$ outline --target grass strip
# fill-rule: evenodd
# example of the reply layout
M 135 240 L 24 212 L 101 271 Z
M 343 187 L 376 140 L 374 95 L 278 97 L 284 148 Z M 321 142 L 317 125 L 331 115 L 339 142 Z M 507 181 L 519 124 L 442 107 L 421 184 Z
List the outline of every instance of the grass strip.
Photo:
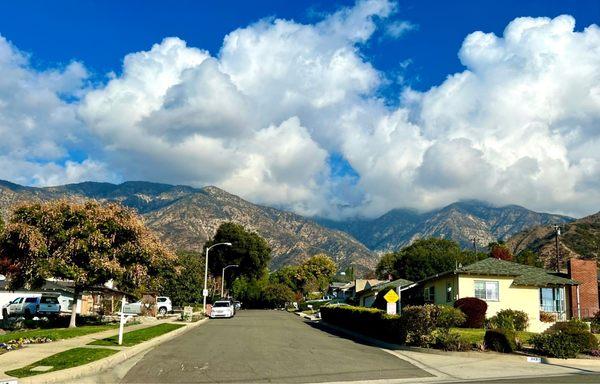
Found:
M 2 335 L 0 335 L 0 343 L 23 338 L 27 338 L 46 337 L 54 341 L 76 337 L 117 328 L 118 324 L 108 324 L 104 325 L 98 325 L 82 326 L 75 328 L 65 328 L 43 329 L 26 330 L 10 332 Z
M 5 372 L 8 375 L 19 378 L 31 376 L 70 368 L 86 364 L 109 356 L 119 351 L 118 350 L 102 348 L 83 348 L 75 348 L 58 353 L 38 361 L 25 367 Z M 39 366 L 51 366 L 51 369 L 44 371 L 32 371 L 32 369 Z
M 123 336 L 123 342 L 122 346 L 132 346 L 151 339 L 164 334 L 185 326 L 186 325 L 167 323 L 157 325 L 124 333 Z M 87 345 L 114 346 L 118 346 L 118 335 L 91 342 Z
M 482 328 L 452 328 L 452 330 L 460 334 L 464 338 L 473 344 L 483 343 L 486 330 Z M 519 339 L 524 343 L 528 343 L 531 337 L 537 333 L 525 331 L 517 331 L 516 334 Z

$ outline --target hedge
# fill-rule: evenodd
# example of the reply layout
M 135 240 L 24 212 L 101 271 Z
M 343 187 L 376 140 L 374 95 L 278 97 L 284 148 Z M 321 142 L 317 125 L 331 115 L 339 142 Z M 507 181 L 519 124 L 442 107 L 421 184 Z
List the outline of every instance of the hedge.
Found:
M 450 328 L 461 325 L 465 320 L 464 314 L 458 310 L 451 307 L 427 304 L 423 306 L 408 306 L 402 310 L 402 315 L 387 315 L 384 311 L 372 308 L 346 306 L 327 306 L 321 307 L 321 317 L 326 322 L 385 341 L 401 344 L 405 343 L 418 346 L 428 347 L 438 343 L 447 344 L 455 344 L 463 340 L 453 341 L 448 334 Z M 459 348 L 457 345 L 450 348 Z
M 406 331 L 402 324 L 400 315 L 388 315 L 383 311 L 378 309 L 348 306 L 324 306 L 320 308 L 322 321 L 338 326 L 372 337 L 385 341 L 400 344 L 404 344 L 406 340 Z

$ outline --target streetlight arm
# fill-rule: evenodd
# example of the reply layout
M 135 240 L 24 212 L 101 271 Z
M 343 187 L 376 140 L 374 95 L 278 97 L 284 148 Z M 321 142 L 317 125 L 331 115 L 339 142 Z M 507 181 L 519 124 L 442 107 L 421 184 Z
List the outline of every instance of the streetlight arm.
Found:
M 207 290 L 208 268 L 208 258 L 209 250 L 216 246 L 221 245 L 231 246 L 233 245 L 229 242 L 222 242 L 224 243 L 220 243 L 214 244 L 206 249 L 205 256 L 205 267 L 204 280 L 203 299 L 203 309 L 205 316 L 207 313 L 206 304 L 208 292 Z

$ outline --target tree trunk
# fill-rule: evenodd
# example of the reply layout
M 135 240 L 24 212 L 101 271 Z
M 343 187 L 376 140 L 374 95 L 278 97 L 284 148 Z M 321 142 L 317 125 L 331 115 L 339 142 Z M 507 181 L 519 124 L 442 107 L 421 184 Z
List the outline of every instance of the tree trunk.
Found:
M 77 306 L 78 299 L 81 292 L 80 288 L 76 286 L 74 289 L 74 295 L 73 293 L 74 298 L 72 303 L 71 306 L 71 316 L 69 326 L 69 328 L 75 328 L 76 326 Z

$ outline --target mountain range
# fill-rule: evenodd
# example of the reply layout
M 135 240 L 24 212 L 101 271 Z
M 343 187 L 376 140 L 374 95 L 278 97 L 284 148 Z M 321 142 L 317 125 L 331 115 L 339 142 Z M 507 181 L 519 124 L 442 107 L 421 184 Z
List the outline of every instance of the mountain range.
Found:
M 443 237 L 458 240 L 464 247 L 471 246 L 474 238 L 477 246 L 486 246 L 489 242 L 504 239 L 533 227 L 554 224 L 567 224 L 575 220 L 565 216 L 535 212 L 519 206 L 495 207 L 487 203 L 476 201 L 458 202 L 430 212 L 422 213 L 406 209 L 395 209 L 375 219 L 356 219 L 337 221 L 319 218 L 311 219 L 286 211 L 254 204 L 216 187 L 196 188 L 146 182 L 127 182 L 117 185 L 108 183 L 88 182 L 52 187 L 37 188 L 23 186 L 0 180 L 0 209 L 5 217 L 13 204 L 25 201 L 43 201 L 62 198 L 77 200 L 92 199 L 103 201 L 116 201 L 133 208 L 143 217 L 147 225 L 156 232 L 163 241 L 175 249 L 201 250 L 205 241 L 213 235 L 220 224 L 226 221 L 234 221 L 258 233 L 268 241 L 272 249 L 272 268 L 298 263 L 303 259 L 319 252 L 324 252 L 332 256 L 342 268 L 353 265 L 359 270 L 366 271 L 374 268 L 381 253 L 397 249 L 410 243 L 418 238 Z
M 564 268 L 564 261 L 571 257 L 600 260 L 600 212 L 565 224 L 560 226 L 561 232 L 558 238 L 559 252 L 561 259 L 561 264 Z M 514 254 L 528 249 L 538 254 L 540 258 L 547 267 L 555 267 L 556 263 L 556 236 L 554 228 L 547 226 L 538 226 L 518 233 L 511 237 L 506 243 Z
M 344 231 L 352 235 L 371 250 L 387 252 L 397 250 L 420 238 L 438 237 L 456 240 L 464 247 L 486 247 L 491 241 L 506 240 L 516 233 L 537 226 L 547 226 L 551 224 L 561 224 L 573 221 L 570 217 L 552 214 L 535 212 L 520 206 L 512 205 L 497 207 L 484 202 L 472 200 L 454 203 L 440 209 L 422 213 L 413 210 L 403 209 L 395 209 L 375 219 L 358 219 L 340 222 L 323 219 L 319 220 L 322 225 Z

